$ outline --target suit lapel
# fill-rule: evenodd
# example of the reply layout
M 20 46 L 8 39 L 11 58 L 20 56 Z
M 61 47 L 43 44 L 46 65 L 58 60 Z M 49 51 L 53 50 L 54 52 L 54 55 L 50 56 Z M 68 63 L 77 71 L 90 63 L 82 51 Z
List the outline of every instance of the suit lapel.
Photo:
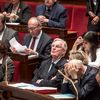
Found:
M 40 53 L 39 51 L 42 51 L 40 50 L 42 47 L 42 45 L 44 41 L 44 34 L 42 32 L 42 34 L 39 41 L 36 51 Z
M 56 10 L 55 7 L 56 9 L 56 4 L 55 4 L 52 9 L 50 13 L 51 13 L 49 19 L 52 19 L 52 16 L 54 16 Z
M 90 71 L 90 67 L 89 69 L 90 66 L 88 66 L 86 71 L 83 77 L 82 79 L 81 77 L 81 85 L 82 87 L 85 83 L 86 81 L 87 83 L 88 78 L 89 80 L 90 74 L 89 75 Z
M 4 29 L 4 34 L 2 40 L 4 42 L 7 40 L 8 36 L 8 28 Z

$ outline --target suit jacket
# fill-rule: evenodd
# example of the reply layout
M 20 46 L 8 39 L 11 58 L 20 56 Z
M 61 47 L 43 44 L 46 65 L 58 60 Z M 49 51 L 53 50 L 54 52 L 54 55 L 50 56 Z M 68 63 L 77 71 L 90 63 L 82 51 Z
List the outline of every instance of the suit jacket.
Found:
M 52 27 L 65 28 L 66 28 L 66 27 L 67 13 L 65 8 L 61 5 L 57 3 L 56 2 L 53 6 L 51 12 L 50 10 L 49 23 L 48 21 L 47 26 Z M 46 9 L 46 8 L 45 4 L 43 4 L 36 7 L 36 16 L 43 15 L 44 15 L 44 13 Z
M 5 77 L 5 70 L 6 69 L 5 66 L 6 66 L 6 63 L 7 63 L 7 79 L 8 79 L 8 81 L 12 81 L 13 78 L 13 74 L 14 74 L 14 65 L 13 65 L 13 61 L 10 59 L 10 57 L 6 57 L 6 59 L 4 60 L 4 62 L 2 63 L 2 65 L 0 65 L 0 82 L 4 80 L 4 77 Z M 7 61 L 7 62 L 6 62 Z
M 4 29 L 4 34 L 2 40 L 5 44 L 8 50 L 10 46 L 9 41 L 10 39 L 14 37 L 18 40 L 18 32 L 17 32 L 14 30 L 10 28 L 6 27 L 5 31 Z
M 19 17 L 15 22 L 17 22 L 23 24 L 27 24 L 27 23 L 29 19 L 30 17 L 31 19 L 32 13 L 30 7 L 26 4 L 22 2 L 21 1 L 18 9 L 17 14 Z M 13 4 L 11 2 L 10 4 L 6 4 L 4 8 L 4 11 L 8 12 L 6 13 L 11 13 L 13 6 Z
M 98 70 L 92 67 L 88 66 L 86 71 L 82 78 L 78 80 L 78 82 L 74 85 L 77 87 L 79 96 L 79 100 L 100 100 L 100 87 L 99 87 L 97 82 L 95 78 L 97 71 Z M 69 91 L 75 94 L 75 92 L 71 84 L 72 83 L 66 83 L 62 84 L 61 92 L 64 93 L 68 92 Z
M 39 54 L 39 58 L 45 59 L 49 57 L 50 57 L 51 45 L 52 41 L 51 36 L 50 38 L 47 34 L 43 33 L 42 34 L 40 38 L 39 43 L 36 50 Z M 23 45 L 26 45 L 28 48 L 32 37 L 31 34 L 26 34 L 24 38 Z
M 96 14 L 96 15 L 100 17 L 100 0 L 97 0 L 97 5 L 95 9 L 96 9 L 94 12 L 94 7 L 93 0 L 86 0 L 87 6 L 87 15 L 89 15 L 88 12 L 91 11 Z M 93 31 L 100 32 L 100 21 L 96 24 L 98 25 L 92 25 L 91 22 L 92 19 L 89 17 L 88 28 L 89 31 Z
M 52 61 L 52 57 L 42 62 L 38 70 L 37 68 L 34 72 L 34 76 L 32 80 L 32 84 L 42 86 L 47 86 L 58 87 L 59 88 L 61 82 L 60 78 L 57 78 L 58 74 L 58 69 L 64 68 L 63 67 L 66 62 L 67 62 L 65 58 L 61 58 L 54 66 L 52 66 L 51 70 L 48 72 L 49 69 Z M 40 79 L 44 79 L 39 83 L 41 84 L 37 84 L 36 81 Z M 57 77 L 53 80 L 50 80 L 55 76 Z

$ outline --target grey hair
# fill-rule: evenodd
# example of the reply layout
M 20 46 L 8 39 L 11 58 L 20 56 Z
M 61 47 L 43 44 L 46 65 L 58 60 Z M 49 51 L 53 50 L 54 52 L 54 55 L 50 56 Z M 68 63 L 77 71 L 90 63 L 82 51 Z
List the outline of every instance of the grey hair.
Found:
M 64 50 L 65 50 L 64 55 L 65 55 L 68 47 L 66 41 L 64 41 L 64 40 L 59 38 L 55 38 L 53 42 L 53 43 L 57 41 L 61 41 L 62 43 L 62 45 L 61 45 Z

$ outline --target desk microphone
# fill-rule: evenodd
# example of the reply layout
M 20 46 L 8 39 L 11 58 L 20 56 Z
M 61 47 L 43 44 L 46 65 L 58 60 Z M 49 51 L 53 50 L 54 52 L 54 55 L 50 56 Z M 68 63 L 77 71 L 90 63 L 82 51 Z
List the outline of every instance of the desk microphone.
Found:
M 7 64 L 8 59 L 4 59 L 6 60 L 5 63 L 5 72 L 4 81 L 1 83 L 4 85 L 8 85 L 7 74 L 8 69 L 6 68 L 8 67 Z M 5 56 L 5 58 L 6 58 L 6 57 Z
M 59 74 L 60 74 L 67 80 L 71 82 L 72 86 L 73 86 L 76 93 L 76 100 L 78 100 L 78 91 L 73 81 L 71 80 L 73 79 L 71 79 L 67 76 L 64 74 L 63 73 L 60 69 L 59 70 L 57 65 L 56 69 L 58 69 Z

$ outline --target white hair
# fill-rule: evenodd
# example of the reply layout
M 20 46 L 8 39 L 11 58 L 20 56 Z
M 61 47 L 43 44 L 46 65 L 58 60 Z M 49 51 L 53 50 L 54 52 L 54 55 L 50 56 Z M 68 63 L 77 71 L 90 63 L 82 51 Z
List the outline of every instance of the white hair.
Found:
M 53 42 L 53 43 L 57 41 L 63 42 L 62 43 L 61 47 L 65 50 L 64 55 L 66 52 L 68 47 L 67 46 L 66 40 L 65 42 L 64 40 L 59 38 L 55 38 Z

